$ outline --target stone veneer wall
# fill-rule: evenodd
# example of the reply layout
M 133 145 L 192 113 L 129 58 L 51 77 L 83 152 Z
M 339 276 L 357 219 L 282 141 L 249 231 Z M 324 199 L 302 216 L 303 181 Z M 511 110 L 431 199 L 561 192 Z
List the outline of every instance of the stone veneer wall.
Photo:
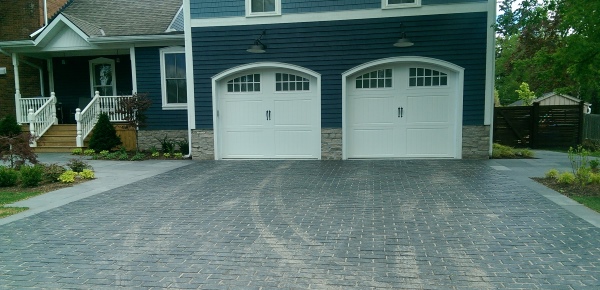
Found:
M 321 134 L 321 156 L 322 160 L 342 160 L 342 128 L 323 128 Z
M 192 130 L 192 159 L 209 160 L 214 160 L 215 156 L 214 147 L 214 134 L 213 130 L 206 130 L 198 129 L 196 130 Z
M 154 146 L 155 147 L 160 150 L 161 148 L 161 144 L 159 140 L 164 140 L 165 136 L 169 139 L 177 141 L 184 141 L 188 139 L 188 135 L 187 130 L 140 130 L 138 134 L 138 144 L 141 150 L 146 150 Z M 175 150 L 179 150 L 178 146 L 176 146 Z
M 462 157 L 464 159 L 489 159 L 490 133 L 490 126 L 463 126 Z

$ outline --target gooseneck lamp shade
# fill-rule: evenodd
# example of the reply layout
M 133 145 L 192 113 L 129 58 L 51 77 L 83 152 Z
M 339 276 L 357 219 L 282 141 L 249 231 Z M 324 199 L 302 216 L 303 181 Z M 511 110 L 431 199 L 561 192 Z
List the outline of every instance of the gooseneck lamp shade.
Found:
M 412 43 L 407 37 L 406 39 L 406 34 L 403 32 L 400 39 L 395 43 L 394 44 L 395 47 L 409 47 L 414 45 L 413 41 Z
M 261 42 L 262 37 L 266 34 L 266 31 L 263 31 L 259 37 L 254 41 L 254 44 L 249 47 L 246 51 L 252 53 L 265 53 L 266 51 L 267 46 Z

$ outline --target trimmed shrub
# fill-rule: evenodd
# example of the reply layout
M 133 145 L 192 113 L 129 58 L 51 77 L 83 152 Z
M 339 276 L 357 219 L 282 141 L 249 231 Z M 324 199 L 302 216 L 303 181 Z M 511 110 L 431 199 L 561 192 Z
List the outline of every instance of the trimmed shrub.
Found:
M 73 154 L 71 155 L 82 155 L 83 153 L 83 152 L 82 148 L 76 148 L 74 149 L 73 149 L 71 153 Z
M 550 169 L 549 171 L 545 173 L 545 177 L 548 178 L 557 179 L 560 173 L 557 169 Z
M 21 127 L 17 122 L 16 117 L 11 115 L 8 115 L 0 121 L 0 135 L 2 136 L 6 136 L 13 137 L 18 135 L 22 133 Z
M 21 186 L 26 187 L 33 187 L 37 186 L 41 183 L 43 179 L 44 167 L 39 165 L 29 166 L 25 165 L 20 167 L 20 180 Z
M 89 143 L 89 148 L 99 152 L 105 150 L 110 150 L 115 147 L 122 144 L 120 137 L 116 135 L 116 130 L 110 122 L 109 116 L 105 113 L 101 113 L 97 122 L 92 132 L 92 136 Z
M 600 184 L 600 173 L 592 173 L 590 177 L 590 183 L 595 184 Z
M 79 158 L 73 158 L 68 161 L 66 165 L 68 167 L 73 171 L 76 172 L 81 172 L 85 169 L 92 169 L 92 167 L 85 161 Z
M 87 156 L 93 156 L 96 152 L 95 150 L 91 149 L 85 149 L 87 150 L 83 151 L 83 154 Z
M 44 167 L 43 173 L 43 177 L 46 182 L 57 182 L 60 175 L 66 171 L 64 167 L 57 164 L 51 164 L 47 165 L 43 164 L 39 164 Z
M 574 184 L 576 179 L 574 174 L 570 172 L 563 172 L 558 176 L 557 181 L 562 184 L 567 184 L 571 185 Z
M 0 166 L 0 187 L 8 187 L 15 186 L 17 183 L 19 176 L 19 172 L 11 168 L 3 166 Z

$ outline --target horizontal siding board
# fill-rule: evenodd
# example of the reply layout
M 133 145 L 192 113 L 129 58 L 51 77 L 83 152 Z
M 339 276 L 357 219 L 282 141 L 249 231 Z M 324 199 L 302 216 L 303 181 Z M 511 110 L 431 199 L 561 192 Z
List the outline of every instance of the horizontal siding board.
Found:
M 281 6 L 282 14 L 292 14 L 356 10 L 367 9 L 376 9 L 381 8 L 381 0 L 281 0 Z M 191 0 L 190 7 L 191 17 L 194 19 L 245 16 L 245 0 Z M 485 2 L 481 0 L 422 0 L 422 6 L 433 5 L 462 3 Z
M 146 113 L 147 117 L 147 127 L 143 128 L 146 130 L 183 130 L 187 129 L 187 110 L 162 110 L 162 94 L 160 68 L 160 56 L 159 51 L 160 47 L 146 47 L 144 48 L 136 48 L 136 66 L 138 93 L 147 93 L 152 102 L 151 106 Z
M 483 125 L 486 60 L 486 42 L 487 18 L 486 13 L 466 13 L 460 14 L 342 21 L 250 26 L 192 28 L 193 42 L 197 127 L 202 128 L 212 128 L 212 98 L 211 77 L 225 70 L 244 64 L 266 61 L 289 63 L 313 70 L 322 75 L 322 127 L 341 127 L 342 120 L 341 111 L 341 73 L 360 64 L 383 58 L 399 56 L 422 56 L 444 60 L 465 68 L 464 106 L 463 121 L 465 125 Z M 252 54 L 245 51 L 263 29 L 268 32 L 262 41 L 268 46 L 266 54 Z M 402 30 L 416 45 L 406 48 L 397 48 L 392 45 L 400 36 Z M 400 30 L 399 22 L 404 24 Z

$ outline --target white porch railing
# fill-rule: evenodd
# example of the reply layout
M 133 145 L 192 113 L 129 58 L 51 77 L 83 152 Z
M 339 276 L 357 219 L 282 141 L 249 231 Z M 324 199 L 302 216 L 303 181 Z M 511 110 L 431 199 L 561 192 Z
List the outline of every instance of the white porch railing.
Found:
M 28 109 L 28 119 L 30 130 L 31 135 L 33 136 L 33 140 L 30 147 L 37 147 L 37 139 L 43 135 L 51 126 L 58 123 L 56 115 L 56 97 L 54 93 L 52 93 L 50 98 L 38 109 L 34 111 L 33 108 Z
M 76 141 L 77 147 L 83 147 L 83 141 L 92 131 L 98 119 L 99 113 L 107 113 L 111 122 L 125 122 L 125 114 L 121 113 L 121 100 L 132 97 L 130 96 L 100 96 L 97 90 L 94 97 L 86 107 L 82 110 L 77 107 L 75 117 L 77 124 L 77 134 Z
M 43 97 L 25 98 L 21 98 L 19 91 L 17 94 L 17 122 L 20 124 L 29 122 L 28 119 L 29 110 L 31 109 L 35 112 L 41 108 L 54 94 L 53 92 L 50 97 Z

